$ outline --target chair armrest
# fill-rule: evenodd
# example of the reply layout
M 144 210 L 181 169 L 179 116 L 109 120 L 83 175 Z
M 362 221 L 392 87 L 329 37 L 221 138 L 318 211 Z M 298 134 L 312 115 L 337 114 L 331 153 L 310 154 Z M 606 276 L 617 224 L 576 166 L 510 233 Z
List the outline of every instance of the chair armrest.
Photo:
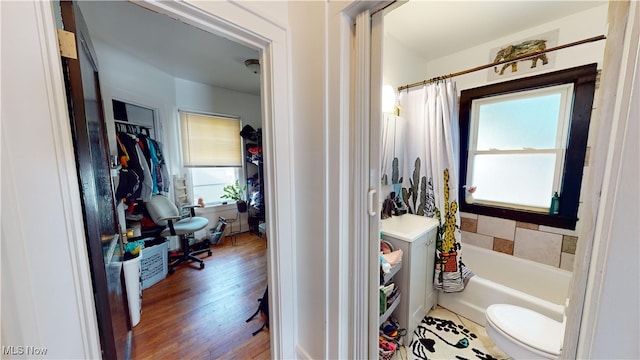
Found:
M 186 205 L 182 206 L 182 209 L 189 209 L 190 211 L 190 215 L 191 217 L 195 217 L 195 208 L 199 208 L 201 206 L 196 204 L 197 205 Z
M 181 219 L 182 218 L 178 216 L 175 216 L 171 217 L 164 217 L 157 219 L 163 221 L 167 220 L 166 221 L 170 231 L 170 233 L 172 236 L 176 236 L 177 235 L 175 231 L 174 225 L 174 221 L 177 220 Z

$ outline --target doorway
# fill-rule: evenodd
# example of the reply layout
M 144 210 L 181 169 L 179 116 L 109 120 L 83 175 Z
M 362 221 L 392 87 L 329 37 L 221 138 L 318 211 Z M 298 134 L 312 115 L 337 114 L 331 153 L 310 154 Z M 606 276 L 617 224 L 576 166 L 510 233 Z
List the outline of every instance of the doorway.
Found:
M 451 48 L 457 44 L 471 39 L 458 40 L 454 33 L 449 33 L 445 36 L 436 36 L 437 31 L 420 31 L 416 28 L 411 26 L 418 23 L 412 23 L 410 13 L 419 14 L 415 9 L 420 5 L 426 7 L 430 4 L 417 2 L 410 2 L 401 6 L 397 14 L 403 13 L 401 17 L 395 17 L 394 22 L 385 20 L 385 31 L 389 36 L 385 36 L 384 53 L 385 72 L 383 76 L 385 84 L 391 84 L 394 88 L 451 73 L 494 61 L 488 58 L 488 51 L 492 42 L 505 36 L 512 37 L 509 41 L 516 41 L 535 34 L 527 34 L 527 29 L 533 28 L 537 29 L 554 25 L 563 30 L 562 26 L 566 24 L 575 24 L 575 29 L 564 33 L 585 31 L 573 15 L 580 12 L 594 14 L 598 11 L 589 7 L 598 6 L 606 9 L 606 3 L 592 4 L 576 4 L 577 8 L 571 9 L 564 8 L 562 15 L 559 11 L 552 11 L 550 7 L 545 10 L 565 19 L 562 25 L 545 16 L 544 21 L 534 24 L 527 24 L 523 29 L 504 29 L 496 36 L 487 38 L 482 41 L 476 41 L 451 53 L 443 53 L 429 61 L 422 61 L 417 54 L 421 49 L 425 57 L 436 53 L 441 49 L 438 44 L 441 39 L 446 41 Z M 487 82 L 487 74 L 479 71 L 469 75 L 457 77 L 459 90 L 476 87 Z M 578 326 L 574 325 L 567 332 L 565 342 L 569 348 L 575 348 L 576 344 Z M 480 59 L 470 63 L 464 63 L 463 58 L 470 59 L 471 50 L 476 49 L 477 44 L 487 44 L 483 47 Z M 599 30 L 604 21 L 601 21 L 604 17 L 594 15 L 598 21 L 589 21 L 591 30 L 600 34 Z M 584 273 L 581 269 L 582 265 L 577 265 L 574 270 L 577 277 L 577 282 L 584 284 L 586 280 Z M 428 12 L 433 19 L 435 14 L 444 16 L 444 5 L 437 5 L 431 4 L 439 7 Z M 569 310 L 573 313 L 579 312 L 583 301 L 576 299 Z M 508 12 L 513 15 L 517 11 L 527 11 L 523 4 L 513 4 L 515 8 Z M 602 49 L 593 49 L 590 56 L 596 57 L 601 55 L 605 45 L 601 42 Z M 404 52 L 410 48 L 409 43 L 416 44 L 420 42 L 425 48 L 414 47 L 413 51 Z M 477 19 L 490 19 L 495 22 L 494 16 L 478 16 L 479 11 L 473 16 Z M 459 20 L 464 16 L 464 8 L 459 11 L 449 11 L 449 13 L 455 13 Z M 558 45 L 581 39 L 569 39 L 565 38 L 560 41 Z M 585 236 L 584 242 L 581 237 L 579 244 L 587 244 L 591 240 Z M 412 41 L 408 38 L 417 38 L 424 35 L 423 41 Z M 458 3 L 460 4 L 449 4 L 468 8 L 469 4 Z M 585 231 L 579 231 L 580 236 L 588 234 L 590 230 Z M 460 53 L 457 59 L 452 56 L 448 58 L 446 57 L 452 54 Z M 580 56 L 573 56 L 587 63 L 590 59 L 585 60 Z M 573 268 L 573 261 L 569 264 L 565 264 L 569 269 Z M 483 4 L 483 11 L 488 9 L 489 4 Z M 439 38 L 431 42 L 429 36 Z M 395 67 L 388 67 L 389 63 L 394 63 Z M 483 26 L 473 26 L 477 29 L 486 27 Z M 491 13 L 499 15 L 500 11 L 495 11 Z M 473 36 L 479 36 L 481 32 L 476 32 Z M 601 62 L 601 58 L 592 61 Z M 576 265 L 579 258 L 576 253 Z M 502 45 L 497 40 L 496 46 Z M 458 27 L 452 31 L 460 31 Z M 593 34 L 582 36 L 586 38 Z M 568 257 L 573 259 L 573 253 Z M 531 14 L 530 19 L 536 18 Z M 466 23 L 462 19 L 459 23 Z M 584 285 L 577 285 L 578 288 Z M 410 7 L 415 4 L 415 8 Z M 395 29 L 390 28 L 395 25 Z
M 285 55 L 286 33 L 261 17 L 238 6 L 219 6 L 207 12 L 181 3 L 141 3 L 145 8 L 166 15 L 217 36 L 224 34 L 226 38 L 258 51 L 261 64 L 270 71 L 263 72 L 260 87 L 263 96 L 261 101 L 265 162 L 264 166 L 267 234 L 269 245 L 267 252 L 269 298 L 271 319 L 270 323 L 271 353 L 273 357 L 291 357 L 294 348 L 292 334 L 283 334 L 280 329 L 285 328 L 294 328 L 293 304 L 295 289 L 280 286 L 281 283 L 294 284 L 294 273 L 291 262 L 279 260 L 290 258 L 281 256 L 281 252 L 291 248 L 293 225 L 283 220 L 291 218 L 290 211 L 292 198 L 285 189 L 291 188 L 289 158 L 283 154 L 290 153 L 291 136 L 288 124 L 289 116 L 287 75 L 286 70 L 288 61 Z M 143 100 L 135 102 L 149 105 L 160 110 L 160 119 L 175 110 L 162 101 L 148 102 Z M 125 98 L 126 90 L 116 89 L 119 94 L 118 98 Z M 160 131 L 167 133 L 175 130 L 168 126 Z M 273 203 L 278 203 L 282 206 L 276 212 Z M 271 69 L 273 62 L 280 65 Z M 276 180 L 275 174 L 283 175 Z

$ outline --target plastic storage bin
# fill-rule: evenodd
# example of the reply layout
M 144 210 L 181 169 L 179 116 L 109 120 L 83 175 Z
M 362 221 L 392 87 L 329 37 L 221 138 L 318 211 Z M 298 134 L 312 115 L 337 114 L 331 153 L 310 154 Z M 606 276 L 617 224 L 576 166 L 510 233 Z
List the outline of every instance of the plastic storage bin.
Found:
M 144 248 L 141 252 L 141 270 L 142 288 L 143 290 L 166 278 L 168 270 L 168 242 L 163 243 Z

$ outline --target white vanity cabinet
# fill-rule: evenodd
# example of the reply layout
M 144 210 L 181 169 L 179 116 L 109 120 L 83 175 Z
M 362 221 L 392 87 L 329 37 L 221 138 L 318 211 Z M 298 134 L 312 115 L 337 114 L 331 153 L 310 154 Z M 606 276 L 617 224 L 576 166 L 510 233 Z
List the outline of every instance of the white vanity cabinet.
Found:
M 411 341 L 413 332 L 431 308 L 435 307 L 437 303 L 437 292 L 433 286 L 435 254 L 435 242 L 438 223 L 435 219 L 411 214 L 399 215 L 381 221 L 382 238 L 390 242 L 395 248 L 403 250 L 402 266 L 394 277 L 395 282 L 402 294 L 398 306 L 392 314 L 398 320 L 400 327 L 407 329 L 407 334 L 403 339 L 404 344 L 408 346 Z

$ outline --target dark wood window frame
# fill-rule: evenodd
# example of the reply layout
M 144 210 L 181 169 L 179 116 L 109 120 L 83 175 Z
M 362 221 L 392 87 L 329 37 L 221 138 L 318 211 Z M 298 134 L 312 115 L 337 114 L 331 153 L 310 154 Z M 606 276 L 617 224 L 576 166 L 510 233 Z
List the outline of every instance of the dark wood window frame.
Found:
M 567 229 L 575 229 L 576 224 L 586 151 L 589 128 L 595 90 L 597 71 L 597 63 L 582 66 L 545 74 L 499 83 L 462 91 L 460 101 L 460 114 L 459 118 L 460 132 L 460 176 L 459 199 L 461 199 L 461 211 L 466 212 Z M 570 125 L 560 191 L 561 195 L 559 214 L 553 215 L 537 212 L 479 204 L 469 204 L 464 201 L 465 197 L 464 181 L 467 177 L 467 163 L 472 100 L 558 85 L 574 83 L 574 97 Z

